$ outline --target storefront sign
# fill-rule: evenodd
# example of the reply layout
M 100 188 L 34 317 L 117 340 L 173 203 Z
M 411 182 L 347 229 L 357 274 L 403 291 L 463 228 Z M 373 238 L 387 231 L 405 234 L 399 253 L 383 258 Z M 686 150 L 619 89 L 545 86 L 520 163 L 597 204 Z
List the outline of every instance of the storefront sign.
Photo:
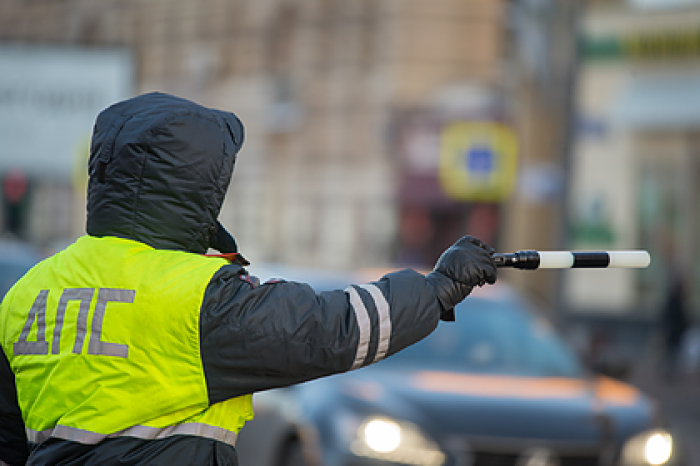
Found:
M 607 59 L 654 59 L 696 57 L 700 56 L 700 28 L 691 30 L 682 30 L 647 32 L 620 37 L 594 38 L 587 38 L 583 41 L 581 50 L 583 58 L 596 60 Z
M 1 46 L 0 51 L 0 149 L 0 172 L 18 169 L 30 177 L 43 177 L 53 179 L 71 179 L 77 151 L 83 149 L 85 139 L 89 139 L 96 116 L 101 110 L 117 101 L 132 96 L 134 65 L 130 51 L 118 49 L 84 49 L 65 47 Z

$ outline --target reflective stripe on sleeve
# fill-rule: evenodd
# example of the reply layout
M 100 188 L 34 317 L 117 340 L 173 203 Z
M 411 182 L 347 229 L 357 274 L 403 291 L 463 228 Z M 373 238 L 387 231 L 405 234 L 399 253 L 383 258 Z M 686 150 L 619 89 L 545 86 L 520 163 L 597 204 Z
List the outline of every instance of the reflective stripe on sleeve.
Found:
M 350 286 L 344 290 L 348 295 L 352 306 L 355 312 L 356 317 L 360 334 L 355 358 L 350 370 L 353 370 L 361 367 L 367 355 L 368 351 L 371 333 L 371 325 L 368 312 L 357 291 L 353 286 Z
M 369 284 L 371 285 L 361 285 L 361 287 L 368 291 L 372 297 L 375 303 L 379 317 L 379 339 L 378 346 L 373 363 L 377 362 L 384 358 L 388 350 L 390 341 L 392 328 L 390 314 L 389 304 L 383 294 L 377 286 Z
M 157 428 L 145 426 L 134 426 L 118 432 L 107 435 L 88 431 L 72 427 L 58 425 L 54 428 L 41 431 L 26 429 L 27 437 L 30 442 L 40 443 L 52 437 L 87 444 L 96 444 L 107 438 L 126 437 L 133 437 L 146 440 L 161 439 L 177 435 L 189 435 L 213 439 L 234 446 L 237 434 L 222 428 L 200 423 L 187 423 L 163 428 Z

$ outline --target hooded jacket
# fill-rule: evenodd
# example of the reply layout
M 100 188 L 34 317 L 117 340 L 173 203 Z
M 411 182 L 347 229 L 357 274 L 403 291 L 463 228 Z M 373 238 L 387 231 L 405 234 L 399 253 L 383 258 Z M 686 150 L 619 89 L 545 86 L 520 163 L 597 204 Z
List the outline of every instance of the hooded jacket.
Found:
M 427 336 L 437 326 L 442 309 L 424 276 L 411 270 L 390 273 L 375 282 L 317 294 L 308 284 L 279 280 L 256 286 L 244 268 L 246 261 L 239 257 L 231 263 L 223 263 L 206 282 L 198 312 L 199 348 L 209 405 L 265 390 L 282 387 L 372 364 Z M 236 253 L 236 243 L 217 220 L 244 137 L 243 125 L 233 113 L 206 108 L 190 101 L 161 93 L 150 93 L 121 102 L 101 112 L 94 127 L 89 166 L 87 233 L 92 239 L 112 241 L 116 238 L 139 242 L 151 248 L 200 255 L 212 248 L 224 253 Z M 234 445 L 194 433 L 150 439 L 119 436 L 94 443 L 83 443 L 56 435 L 25 448 L 17 439 L 24 438 L 12 378 L 23 377 L 7 364 L 8 342 L 3 337 L 2 383 L 0 387 L 0 413 L 8 422 L 0 423 L 0 460 L 10 464 L 23 464 L 29 453 L 28 464 L 124 465 L 128 464 L 171 465 L 188 464 L 237 465 Z M 15 285 L 13 293 L 35 293 L 43 284 L 31 281 L 31 272 Z M 80 264 L 85 288 L 92 288 L 90 263 Z M 126 263 L 111 258 L 111 268 L 127 267 Z M 4 301 L 0 314 L 16 312 Z M 35 267 L 49 267 L 43 262 Z

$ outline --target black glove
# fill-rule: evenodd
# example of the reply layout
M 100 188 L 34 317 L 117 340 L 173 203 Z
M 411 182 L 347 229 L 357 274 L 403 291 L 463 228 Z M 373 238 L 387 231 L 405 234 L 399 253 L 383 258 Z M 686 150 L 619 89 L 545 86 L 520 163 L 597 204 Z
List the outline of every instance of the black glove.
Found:
M 487 283 L 494 284 L 497 278 L 497 268 L 493 258 L 494 249 L 478 239 L 471 236 L 465 236 L 444 252 L 439 259 L 433 270 L 426 277 L 428 284 L 435 292 L 439 301 L 444 309 L 440 319 L 450 321 L 454 320 L 454 306 L 463 300 L 472 290 L 474 286 L 482 286 Z

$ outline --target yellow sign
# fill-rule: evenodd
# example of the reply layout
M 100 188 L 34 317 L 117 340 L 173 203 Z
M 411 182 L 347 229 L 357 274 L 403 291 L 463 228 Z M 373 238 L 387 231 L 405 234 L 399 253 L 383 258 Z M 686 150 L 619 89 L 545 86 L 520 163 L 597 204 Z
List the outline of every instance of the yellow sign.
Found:
M 439 177 L 441 185 L 447 195 L 457 200 L 495 202 L 505 200 L 511 193 L 515 187 L 517 172 L 517 143 L 515 135 L 511 129 L 501 124 L 488 122 L 477 122 L 457 121 L 444 126 L 441 135 Z

